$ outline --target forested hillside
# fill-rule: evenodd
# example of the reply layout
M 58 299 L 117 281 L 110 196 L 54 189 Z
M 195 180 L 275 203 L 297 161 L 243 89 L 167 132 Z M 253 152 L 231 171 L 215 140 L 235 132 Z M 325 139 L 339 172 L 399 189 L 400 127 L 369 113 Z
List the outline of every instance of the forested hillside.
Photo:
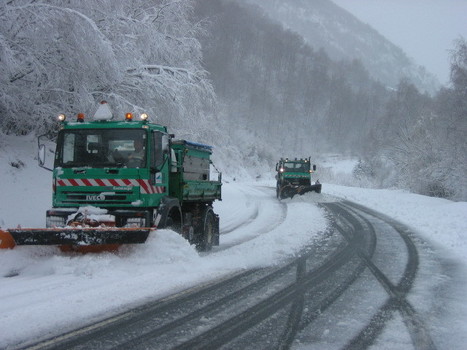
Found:
M 331 58 L 336 61 L 346 60 L 351 61 L 355 59 L 361 61 L 372 78 L 391 88 L 396 88 L 400 80 L 407 77 L 420 91 L 433 93 L 439 88 L 439 84 L 434 76 L 426 71 L 424 67 L 418 65 L 409 58 L 404 51 L 386 39 L 373 28 L 357 19 L 352 15 L 329 0 L 242 0 L 248 3 L 255 4 L 265 10 L 268 15 L 279 22 L 285 27 L 301 35 L 309 45 L 317 49 L 323 48 Z
M 409 79 L 402 79 L 394 89 L 374 80 L 360 60 L 334 60 L 323 50 L 312 46 L 299 34 L 286 30 L 255 7 L 241 2 L 222 0 L 171 1 L 167 0 L 103 0 L 88 2 L 72 2 L 61 0 L 12 0 L 0 4 L 0 130 L 7 134 L 47 133 L 52 136 L 57 131 L 53 116 L 59 114 L 93 113 L 99 101 L 106 100 L 119 113 L 145 111 L 180 137 L 213 144 L 227 172 L 245 168 L 247 172 L 270 171 L 280 156 L 314 156 L 328 152 L 351 154 L 361 159 L 355 174 L 355 183 L 378 187 L 398 186 L 420 193 L 459 199 L 467 199 L 465 179 L 467 171 L 467 101 L 467 53 L 465 40 L 461 39 L 454 46 L 452 66 L 452 84 L 432 96 L 420 92 Z
M 225 107 L 228 114 L 227 121 L 232 127 L 253 134 L 252 142 L 258 145 L 265 145 L 272 155 L 303 155 L 327 151 L 336 151 L 357 154 L 364 151 L 368 134 L 375 130 L 383 113 L 383 107 L 389 97 L 388 90 L 380 84 L 371 79 L 360 61 L 333 62 L 323 50 L 317 51 L 307 45 L 299 35 L 282 29 L 281 25 L 274 23 L 253 7 L 240 5 L 229 1 L 206 0 L 198 2 L 197 11 L 199 17 L 210 19 L 209 34 L 202 39 L 205 67 L 209 72 L 219 99 Z

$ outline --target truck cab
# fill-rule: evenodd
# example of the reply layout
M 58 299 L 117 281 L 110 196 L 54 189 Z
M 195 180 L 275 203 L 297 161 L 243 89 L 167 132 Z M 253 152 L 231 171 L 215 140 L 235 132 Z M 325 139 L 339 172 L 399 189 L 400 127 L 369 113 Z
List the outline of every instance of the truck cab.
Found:
M 310 158 L 297 158 L 291 159 L 282 157 L 276 165 L 276 195 L 278 199 L 291 198 L 297 194 L 301 195 L 307 192 L 314 191 L 320 194 L 321 190 L 321 185 L 318 180 L 313 184 L 311 182 L 311 176 L 316 170 L 316 165 L 311 166 Z

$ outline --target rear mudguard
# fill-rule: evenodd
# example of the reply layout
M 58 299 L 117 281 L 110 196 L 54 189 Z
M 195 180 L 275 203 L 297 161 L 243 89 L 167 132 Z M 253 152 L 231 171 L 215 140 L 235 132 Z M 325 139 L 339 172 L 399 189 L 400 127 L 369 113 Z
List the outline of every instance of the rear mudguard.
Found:
M 18 245 L 33 245 L 86 246 L 109 245 L 131 244 L 144 243 L 149 235 L 151 228 L 123 228 L 109 227 L 87 228 L 55 228 L 35 229 L 29 228 L 13 229 L 9 229 L 5 231 L 0 231 L 0 248 L 12 248 Z
M 158 228 L 166 228 L 168 225 L 169 213 L 178 213 L 178 217 L 180 218 L 180 227 L 183 224 L 181 220 L 182 214 L 180 203 L 177 198 L 169 197 L 165 196 L 167 197 L 163 197 L 160 204 L 154 221 L 154 225 Z

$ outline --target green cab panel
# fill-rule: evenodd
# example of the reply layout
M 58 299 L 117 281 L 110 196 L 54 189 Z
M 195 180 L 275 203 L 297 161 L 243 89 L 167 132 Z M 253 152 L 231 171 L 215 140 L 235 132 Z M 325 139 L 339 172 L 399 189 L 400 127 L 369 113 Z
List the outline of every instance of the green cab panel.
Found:
M 167 185 L 162 182 L 156 184 L 150 178 L 148 169 L 101 168 L 56 168 L 54 172 L 54 190 L 53 207 L 60 207 L 93 206 L 100 207 L 126 207 L 130 208 L 145 207 L 153 207 L 159 205 L 161 197 L 165 195 Z
M 149 208 L 159 206 L 162 197 L 168 194 L 168 162 L 163 162 L 164 156 L 161 150 L 162 135 L 166 134 L 166 128 L 159 125 L 145 122 L 97 121 L 64 123 L 58 137 L 53 176 L 54 178 L 53 208 L 65 207 L 95 206 L 102 208 Z

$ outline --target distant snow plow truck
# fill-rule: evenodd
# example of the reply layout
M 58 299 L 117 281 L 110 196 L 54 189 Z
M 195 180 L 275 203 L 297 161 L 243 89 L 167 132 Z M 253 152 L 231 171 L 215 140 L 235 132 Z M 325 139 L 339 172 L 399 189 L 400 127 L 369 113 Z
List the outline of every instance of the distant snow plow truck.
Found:
M 53 208 L 46 212 L 46 228 L 22 228 L 0 231 L 0 248 L 12 248 L 16 245 L 59 245 L 61 249 L 85 252 L 117 249 L 122 244 L 144 243 L 150 232 L 156 228 L 170 228 L 180 233 L 200 250 L 210 250 L 212 246 L 219 244 L 219 216 L 214 213 L 212 205 L 215 200 L 221 200 L 221 172 L 216 180 L 210 180 L 212 146 L 181 140 L 174 140 L 165 127 L 148 121 L 147 115 L 143 113 L 137 121 L 131 113 L 127 113 L 124 120 L 116 121 L 108 105 L 103 101 L 91 121 L 86 121 L 83 114 L 78 114 L 77 121 L 69 122 L 64 115 L 60 115 L 61 129 L 58 135 L 54 163 L 53 172 Z M 39 145 L 39 163 L 43 167 L 45 158 L 45 146 Z
M 300 195 L 312 191 L 319 193 L 321 193 L 322 186 L 318 180 L 313 184 L 311 182 L 311 175 L 316 169 L 316 165 L 310 166 L 310 158 L 292 159 L 283 159 L 282 157 L 276 165 L 276 172 L 277 170 L 276 179 L 277 180 L 276 187 L 276 194 L 278 199 L 292 198 L 296 194 Z

